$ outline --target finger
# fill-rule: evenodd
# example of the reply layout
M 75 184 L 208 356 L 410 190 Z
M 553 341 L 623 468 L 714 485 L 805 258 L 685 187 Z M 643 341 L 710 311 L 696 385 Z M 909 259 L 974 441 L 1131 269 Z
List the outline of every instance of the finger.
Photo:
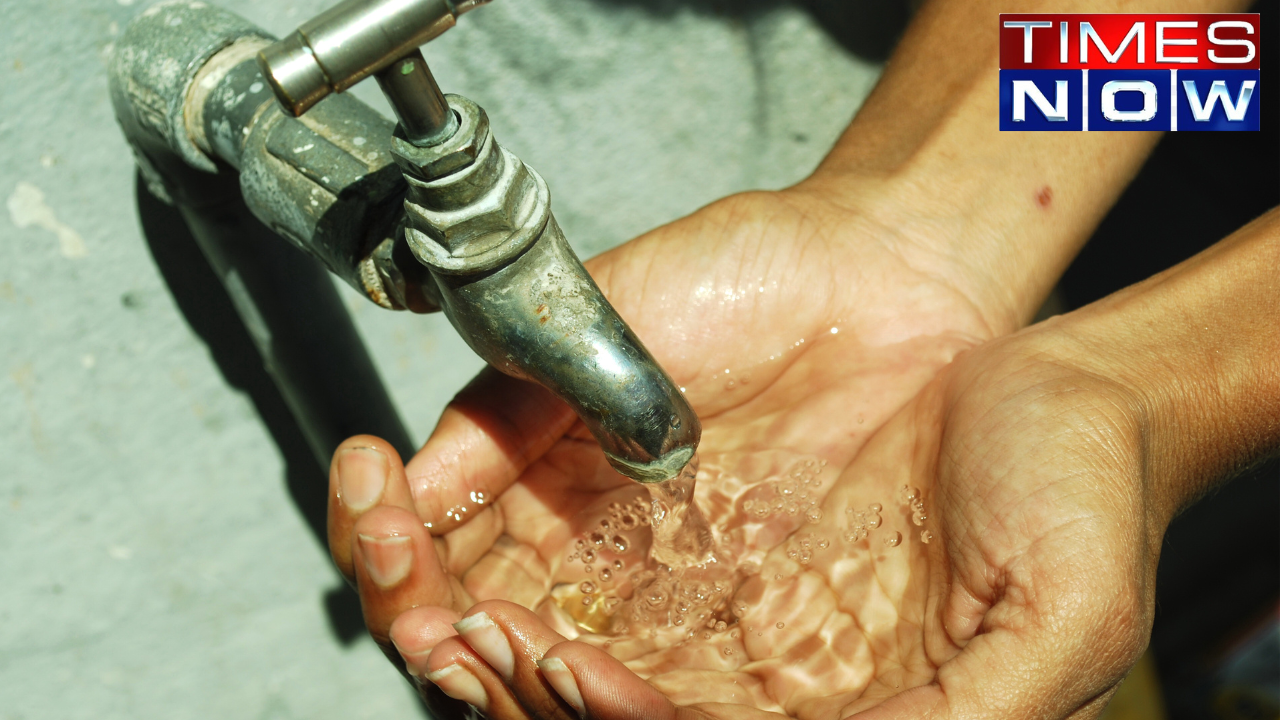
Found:
M 563 703 L 579 717 L 595 720 L 691 720 L 706 716 L 694 709 L 677 707 L 669 699 L 604 651 L 581 642 L 569 641 L 553 646 L 537 664 L 549 687 L 553 688 Z
M 549 649 L 565 641 L 565 637 L 554 631 L 534 612 L 510 602 L 495 600 L 480 603 L 467 611 L 466 616 L 455 626 L 464 642 L 499 675 L 525 708 L 536 718 L 573 718 L 576 714 L 568 711 L 558 695 L 547 683 L 537 665 Z
M 450 403 L 424 447 L 410 461 L 406 469 L 411 493 L 419 516 L 429 524 L 433 535 L 448 532 L 503 491 L 537 458 L 565 433 L 576 417 L 570 408 L 541 386 L 509 377 L 491 368 L 486 368 Z
M 467 607 L 471 602 L 455 579 L 446 574 L 440 564 L 431 538 L 413 512 L 399 508 L 380 506 L 364 514 L 354 525 L 353 560 L 357 585 L 366 624 L 372 637 L 385 649 L 390 649 L 390 629 L 396 618 L 410 609 L 421 606 L 448 608 Z
M 335 564 L 348 582 L 354 582 L 354 570 L 352 562 L 352 528 L 360 516 L 381 504 L 412 509 L 412 503 L 399 454 L 388 442 L 374 436 L 360 435 L 345 440 L 335 452 L 331 462 L 327 529 L 330 552 Z
M 390 631 L 391 640 L 403 663 L 405 671 L 416 687 L 420 696 L 430 711 L 430 718 L 459 718 L 467 715 L 464 703 L 444 693 L 426 678 L 431 671 L 428 665 L 430 653 L 442 641 L 457 634 L 452 625 L 462 617 L 455 610 L 439 607 L 418 607 L 407 611 L 398 616 L 392 624 Z
M 496 671 L 474 653 L 467 644 L 456 636 L 442 639 L 431 653 L 427 663 L 428 672 L 422 677 L 450 697 L 467 703 L 477 708 L 491 720 L 531 720 L 534 716 L 526 711 Z

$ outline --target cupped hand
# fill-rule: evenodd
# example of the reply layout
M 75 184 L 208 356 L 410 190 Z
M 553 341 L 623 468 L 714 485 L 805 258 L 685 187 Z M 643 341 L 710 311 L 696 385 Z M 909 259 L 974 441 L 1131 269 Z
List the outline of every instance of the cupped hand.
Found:
M 500 718 L 557 717 L 584 711 L 594 717 L 636 717 L 653 712 L 838 718 L 869 707 L 874 712 L 983 708 L 1027 701 L 1028 677 L 1052 658 L 1029 653 L 1084 601 L 1074 581 L 1091 551 L 1114 563 L 1123 543 L 1100 544 L 1088 523 L 1117 509 L 1088 506 L 1091 493 L 1064 481 L 1051 460 L 1027 476 L 1018 442 L 1040 447 L 1024 416 L 1001 424 L 983 403 L 1000 406 L 1008 374 L 976 360 L 948 367 L 957 354 L 993 336 L 997 315 L 957 290 L 965 283 L 910 266 L 900 238 L 873 214 L 802 186 L 786 192 L 735 195 L 587 263 L 602 289 L 690 398 L 704 423 L 699 497 L 729 557 L 744 566 L 725 626 L 596 636 L 574 621 L 563 591 L 591 579 L 575 549 L 614 503 L 632 503 L 644 490 L 615 473 L 570 411 L 541 389 L 486 370 L 449 406 L 427 445 L 406 465 L 381 440 L 355 437 L 337 451 L 331 476 L 330 543 L 336 564 L 358 587 L 372 636 L 430 693 L 437 687 Z M 642 565 L 647 533 L 637 527 L 625 552 L 603 547 L 597 566 L 621 562 L 620 575 Z M 1008 664 L 999 683 L 979 670 L 983 662 Z M 1129 658 L 1121 653 L 1105 676 L 1114 682 Z M 965 411 L 1003 431 L 979 431 Z M 1075 696 L 1056 685 L 1049 701 Z M 1110 566 L 1107 577 L 1134 576 Z

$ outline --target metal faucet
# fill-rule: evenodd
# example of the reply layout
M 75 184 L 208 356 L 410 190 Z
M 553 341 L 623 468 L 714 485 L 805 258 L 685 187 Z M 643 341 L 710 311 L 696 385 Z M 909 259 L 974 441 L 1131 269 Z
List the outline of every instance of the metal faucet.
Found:
M 470 346 L 499 371 L 545 385 L 578 413 L 618 472 L 643 483 L 674 478 L 693 455 L 700 437 L 700 422 L 678 388 L 604 297 L 568 244 L 550 211 L 549 191 L 542 177 L 495 141 L 485 111 L 465 97 L 442 94 L 418 47 L 455 25 L 457 17 L 486 0 L 345 0 L 278 42 L 239 17 L 197 1 L 182 0 L 154 5 L 133 21 L 117 43 L 111 69 L 113 104 L 149 186 L 160 198 L 189 203 L 201 173 L 238 173 L 244 202 L 257 218 L 385 308 L 444 313 Z M 341 93 L 373 74 L 400 120 L 394 127 L 365 104 Z

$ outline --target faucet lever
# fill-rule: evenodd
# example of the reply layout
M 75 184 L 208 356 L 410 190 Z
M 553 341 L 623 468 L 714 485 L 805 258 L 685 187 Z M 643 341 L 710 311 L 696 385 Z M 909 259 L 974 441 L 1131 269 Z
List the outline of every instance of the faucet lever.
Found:
M 346 0 L 303 24 L 297 31 L 262 50 L 257 59 L 263 73 L 283 107 L 296 118 L 329 94 L 344 91 L 373 74 L 390 102 L 408 141 L 426 147 L 448 139 L 458 126 L 419 48 L 456 24 L 456 17 L 488 0 L 456 2 L 449 0 Z

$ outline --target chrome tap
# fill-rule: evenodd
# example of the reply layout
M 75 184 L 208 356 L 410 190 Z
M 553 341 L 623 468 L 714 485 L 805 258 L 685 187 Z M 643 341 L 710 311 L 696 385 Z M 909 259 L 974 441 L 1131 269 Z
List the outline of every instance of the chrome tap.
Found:
M 195 2 L 162 3 L 138 18 L 122 36 L 111 72 L 116 110 L 150 183 L 165 194 L 190 171 L 218 171 L 219 160 L 239 170 L 244 199 L 255 215 L 384 307 L 426 312 L 442 309 L 463 338 L 484 359 L 504 373 L 543 384 L 577 411 L 619 473 L 645 483 L 674 478 L 693 455 L 700 437 L 700 422 L 678 388 L 604 297 L 569 246 L 551 213 L 549 190 L 542 177 L 496 142 L 483 109 L 464 97 L 442 94 L 418 47 L 454 25 L 458 16 L 482 3 L 441 0 L 345 0 L 278 42 L 232 14 Z M 394 128 L 365 105 L 340 93 L 373 74 L 400 120 Z M 178 78 L 158 76 L 155 63 L 169 57 L 183 69 Z M 279 103 L 262 90 L 264 80 Z

